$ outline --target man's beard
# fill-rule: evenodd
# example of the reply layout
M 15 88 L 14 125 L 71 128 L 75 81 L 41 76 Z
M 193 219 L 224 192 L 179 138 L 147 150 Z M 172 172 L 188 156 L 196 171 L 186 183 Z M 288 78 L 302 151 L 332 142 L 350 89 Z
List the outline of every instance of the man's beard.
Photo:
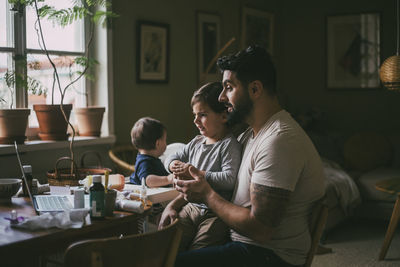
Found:
M 233 126 L 242 123 L 246 122 L 246 118 L 250 113 L 253 107 L 253 103 L 250 98 L 248 94 L 245 94 L 245 95 L 237 104 L 235 108 L 229 104 L 230 108 L 231 106 L 233 111 L 228 113 L 228 120 L 227 122 L 229 126 Z

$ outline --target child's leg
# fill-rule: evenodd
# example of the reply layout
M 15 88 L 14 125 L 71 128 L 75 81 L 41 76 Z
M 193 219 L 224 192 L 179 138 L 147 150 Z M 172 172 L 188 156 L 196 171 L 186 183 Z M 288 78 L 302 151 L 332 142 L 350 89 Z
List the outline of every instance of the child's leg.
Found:
M 197 232 L 189 248 L 189 250 L 197 249 L 205 247 L 224 244 L 230 241 L 229 234 L 229 227 L 211 211 L 207 210 L 201 218 L 201 222 L 197 228 Z
M 183 251 L 188 250 L 191 243 L 196 234 L 197 231 L 198 219 L 200 216 L 200 210 L 201 209 L 189 203 L 183 207 L 178 216 L 179 216 L 179 223 L 180 227 L 182 230 L 182 236 L 180 244 L 179 251 Z

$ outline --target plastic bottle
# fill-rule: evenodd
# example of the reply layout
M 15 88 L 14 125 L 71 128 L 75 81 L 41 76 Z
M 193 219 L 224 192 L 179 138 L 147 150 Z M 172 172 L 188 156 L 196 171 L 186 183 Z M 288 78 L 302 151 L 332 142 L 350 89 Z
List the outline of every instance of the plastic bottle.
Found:
M 144 176 L 141 180 L 140 198 L 142 203 L 143 207 L 146 207 L 147 197 L 147 189 L 145 184 L 145 180 Z M 148 216 L 145 216 L 142 222 L 138 222 L 141 227 L 140 226 L 138 227 L 142 229 L 138 231 L 145 234 L 148 230 Z
M 89 190 L 90 198 L 90 212 L 91 218 L 95 219 L 99 219 L 104 218 L 105 214 L 104 200 L 105 194 L 105 189 L 101 181 L 101 176 L 99 175 L 94 175 L 93 178 L 93 184 L 90 188 Z
M 24 170 L 25 177 L 27 181 L 29 189 L 31 192 L 32 194 L 32 182 L 33 178 L 32 173 L 32 169 L 31 165 L 24 165 L 23 168 L 23 172 Z M 26 188 L 25 181 L 26 180 L 22 179 L 23 195 L 25 196 L 29 196 L 28 192 Z
M 74 209 L 84 208 L 85 207 L 84 202 L 84 194 L 85 192 L 83 188 L 79 188 L 74 190 Z
M 145 178 L 142 178 L 141 182 L 140 197 L 141 201 L 142 201 L 144 206 L 146 205 L 147 197 L 147 189 L 145 183 Z
M 110 174 L 109 177 L 108 185 L 108 189 L 115 189 L 119 191 L 123 190 L 125 185 L 125 179 L 123 175 L 119 174 Z M 85 188 L 89 188 L 92 183 L 92 181 L 91 176 L 89 176 L 82 180 L 79 180 L 79 184 L 83 185 Z M 105 185 L 105 175 L 101 175 L 103 185 Z

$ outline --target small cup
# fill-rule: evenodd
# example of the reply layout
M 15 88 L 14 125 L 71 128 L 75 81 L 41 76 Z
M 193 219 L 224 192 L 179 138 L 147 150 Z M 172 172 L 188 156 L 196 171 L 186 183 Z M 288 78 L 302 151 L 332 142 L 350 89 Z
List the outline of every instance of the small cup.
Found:
M 113 212 L 115 207 L 117 191 L 113 189 L 109 190 L 108 189 L 106 193 L 105 194 L 105 216 L 113 216 Z

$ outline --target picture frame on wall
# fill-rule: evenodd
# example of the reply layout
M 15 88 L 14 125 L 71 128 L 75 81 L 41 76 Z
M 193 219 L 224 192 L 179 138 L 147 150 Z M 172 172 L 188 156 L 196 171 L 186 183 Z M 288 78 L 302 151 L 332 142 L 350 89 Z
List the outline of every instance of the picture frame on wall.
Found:
M 329 90 L 360 90 L 377 89 L 381 88 L 379 75 L 380 57 L 380 13 L 361 13 L 359 14 L 333 15 L 326 17 L 326 85 Z
M 241 47 L 244 49 L 251 45 L 258 45 L 265 48 L 273 56 L 274 28 L 274 16 L 272 13 L 260 10 L 247 7 L 243 7 L 242 11 L 241 36 Z
M 199 84 L 203 84 L 207 82 L 217 81 L 221 80 L 221 76 L 215 62 L 213 60 L 218 52 L 220 48 L 220 39 L 221 25 L 220 16 L 216 14 L 197 11 L 196 15 L 197 35 L 197 40 L 198 76 L 198 80 Z
M 137 21 L 137 82 L 142 83 L 146 82 L 151 83 L 167 83 L 169 79 L 169 24 L 145 21 Z

